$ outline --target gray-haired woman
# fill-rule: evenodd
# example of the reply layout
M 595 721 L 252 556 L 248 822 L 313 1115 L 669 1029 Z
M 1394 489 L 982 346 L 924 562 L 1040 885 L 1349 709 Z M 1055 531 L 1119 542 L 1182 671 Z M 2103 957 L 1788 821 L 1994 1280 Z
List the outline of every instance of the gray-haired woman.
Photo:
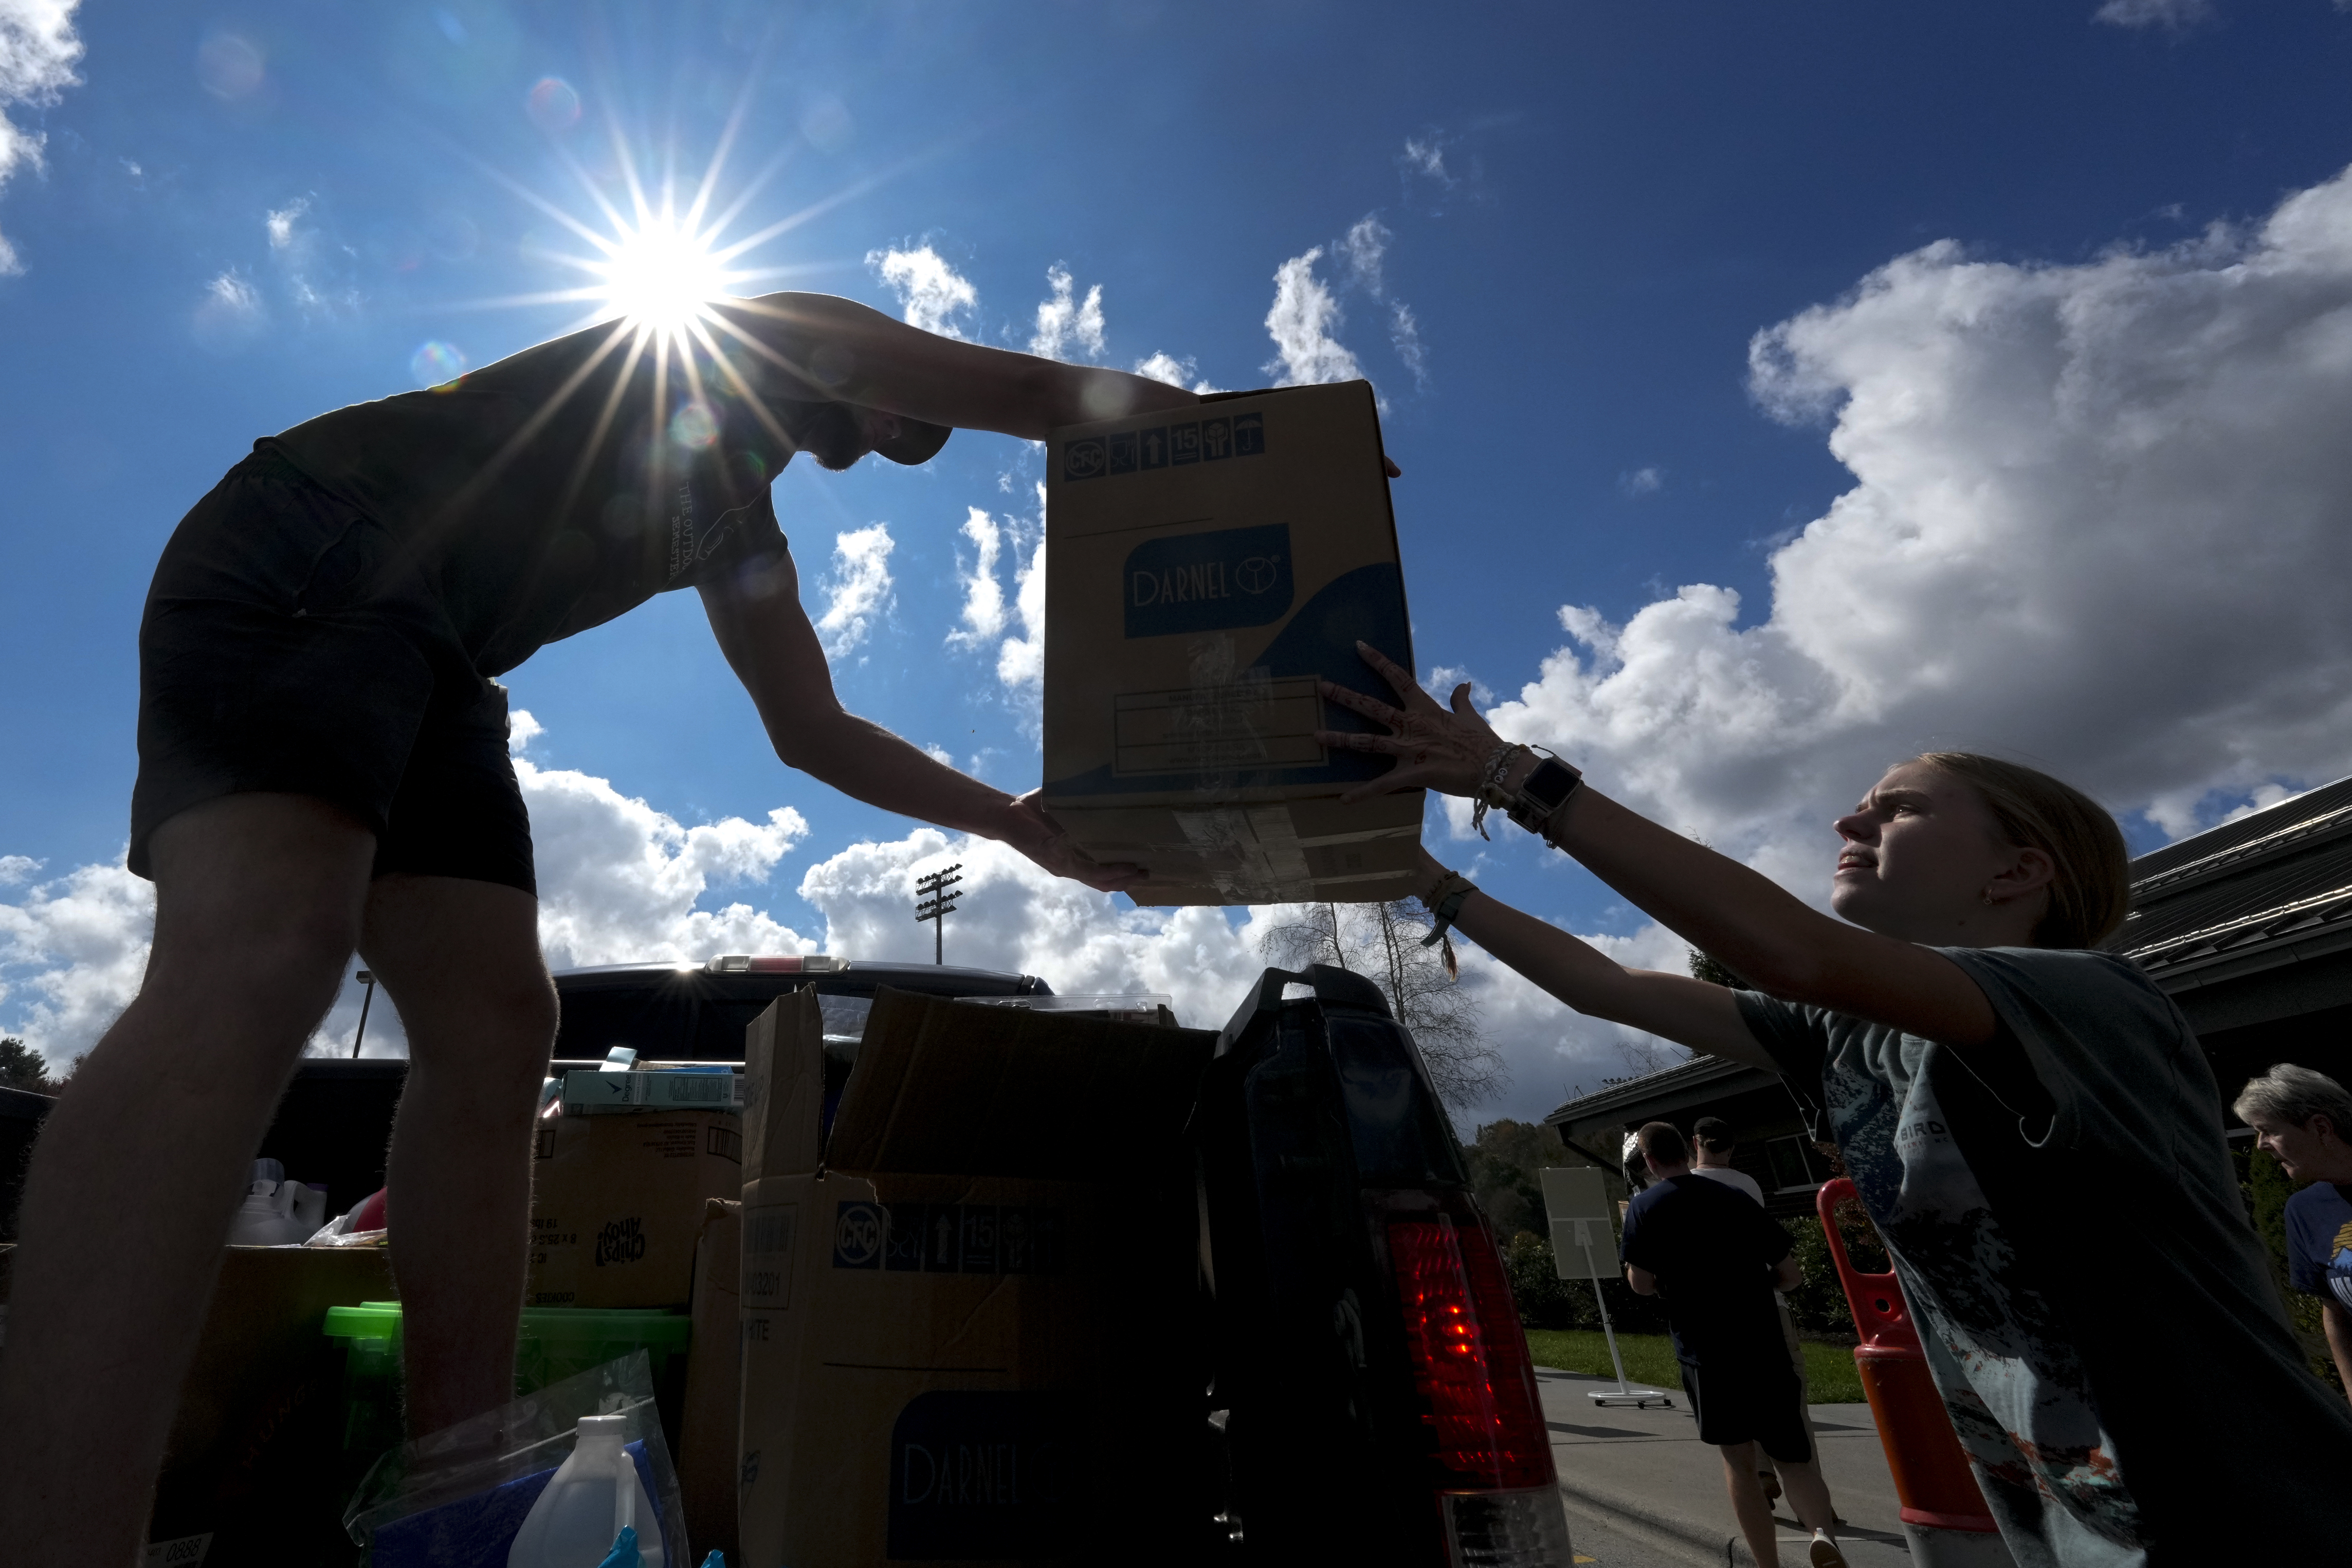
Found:
M 1497 805 L 1755 988 L 1733 991 L 1681 975 L 1627 969 L 1556 927 L 1508 908 L 1430 860 L 1427 899 L 1439 916 L 1574 1009 L 1777 1071 L 1821 1112 L 1894 1258 L 1952 1419 L 2020 1568 L 2123 1568 L 2234 1559 L 2249 1546 L 2284 1560 L 2333 1561 L 2344 1551 L 2343 1478 L 2352 1471 L 2352 1414 L 2305 1367 L 2240 1200 L 2210 1067 L 2179 1010 L 2130 963 L 2093 947 L 2123 922 L 2127 899 L 2126 851 L 2112 818 L 2081 794 L 2037 771 L 1969 753 L 1930 753 L 1893 767 L 1834 827 L 1841 841 L 1826 917 L 1750 869 L 1610 801 L 1562 763 L 1502 742 L 1457 688 L 1449 712 L 1378 651 L 1358 645 L 1404 703 L 1395 709 L 1327 681 L 1323 696 L 1389 726 L 1392 736 L 1325 732 L 1323 743 L 1396 755 L 1399 766 L 1358 794 L 1423 786 Z

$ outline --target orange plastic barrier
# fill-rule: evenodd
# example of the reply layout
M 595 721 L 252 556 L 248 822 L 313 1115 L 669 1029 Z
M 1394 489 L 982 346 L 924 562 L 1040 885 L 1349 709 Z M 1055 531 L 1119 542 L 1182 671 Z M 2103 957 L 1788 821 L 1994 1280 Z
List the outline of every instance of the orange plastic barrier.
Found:
M 1862 1342 L 1854 1350 L 1858 1372 L 1880 1434 L 1906 1524 L 1971 1533 L 1997 1533 L 1998 1529 L 1955 1433 L 1941 1395 L 1933 1383 L 1921 1344 L 1895 1274 L 1860 1274 L 1852 1264 L 1833 1217 L 1836 1205 L 1856 1194 L 1852 1180 L 1839 1176 L 1817 1193 L 1817 1211 Z

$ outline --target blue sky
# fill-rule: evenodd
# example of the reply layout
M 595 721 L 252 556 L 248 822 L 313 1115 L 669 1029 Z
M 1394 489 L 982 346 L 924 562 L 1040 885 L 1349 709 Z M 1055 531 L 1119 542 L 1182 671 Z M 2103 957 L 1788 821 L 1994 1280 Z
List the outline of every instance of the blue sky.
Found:
M 79 10 L 0 0 L 0 26 L 38 45 L 0 89 L 22 150 L 0 198 L 15 272 L 0 279 L 0 1024 L 77 1046 L 136 971 L 137 891 L 116 879 L 134 769 L 135 625 L 152 561 L 178 517 L 258 437 L 330 407 L 405 389 L 427 342 L 483 364 L 583 319 L 578 304 L 490 304 L 580 281 L 547 253 L 585 249 L 539 203 L 599 225 L 589 184 L 618 196 L 616 149 L 689 195 L 740 111 L 718 204 L 751 193 L 730 235 L 803 219 L 741 258 L 787 286 L 837 292 L 1023 348 L 1066 268 L 1074 316 L 1099 286 L 1099 339 L 1080 315 L 1058 352 L 1125 367 L 1162 353 L 1220 388 L 1266 384 L 1344 351 L 1381 389 L 1420 662 L 1475 678 L 1527 738 L 1549 740 L 1630 798 L 1818 896 L 1828 811 L 1909 749 L 1956 741 L 2042 760 L 2106 799 L 2142 847 L 2348 768 L 2330 616 L 2306 587 L 2328 573 L 2347 494 L 2323 420 L 2216 421 L 2211 407 L 2346 408 L 2333 343 L 2352 141 L 2352 15 L 2328 0 L 2093 0 L 1936 6 L 1248 5 L 654 5 L 326 4 Z M 541 729 L 525 756 L 621 859 L 559 893 L 558 958 L 764 934 L 876 957 L 928 944 L 888 890 L 911 864 L 962 852 L 781 770 L 686 595 L 542 652 L 509 680 Z M 848 705 L 1014 791 L 1037 782 L 1033 689 L 1019 679 L 1018 575 L 1034 545 L 1036 458 L 1021 441 L 963 434 L 925 468 L 784 475 L 776 497 Z M 1000 920 L 1061 935 L 976 940 L 970 956 L 1173 991 L 1209 1023 L 1247 981 L 1249 931 L 1065 900 L 999 868 Z M 1585 876 L 1518 843 L 1464 844 L 1435 816 L 1430 842 L 1505 896 L 1663 963 L 1672 945 Z M 1518 1110 L 1606 1072 L 1619 1047 L 1475 966 L 1515 1065 Z M 1286 361 L 1266 323 L 1281 268 L 1335 314 Z M 550 114 L 533 87 L 552 77 L 577 94 L 577 121 Z M 1001 610 L 974 587 L 991 537 Z

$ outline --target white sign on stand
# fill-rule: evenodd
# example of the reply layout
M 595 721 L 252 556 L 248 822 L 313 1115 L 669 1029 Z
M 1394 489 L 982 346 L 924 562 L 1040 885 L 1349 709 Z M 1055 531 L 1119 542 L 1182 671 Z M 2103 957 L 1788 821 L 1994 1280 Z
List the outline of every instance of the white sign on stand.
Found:
M 1672 1407 L 1671 1394 L 1654 1389 L 1633 1389 L 1627 1382 L 1607 1310 L 1599 1258 L 1605 1255 L 1611 1260 L 1612 1278 L 1616 1258 L 1615 1232 L 1601 1170 L 1592 1167 L 1542 1169 L 1539 1173 L 1549 1220 L 1556 1272 L 1562 1280 L 1580 1278 L 1570 1268 L 1571 1254 L 1580 1254 L 1597 1302 L 1618 1384 L 1617 1388 L 1589 1391 L 1598 1405 L 1626 1405 L 1640 1408 L 1654 1405 Z

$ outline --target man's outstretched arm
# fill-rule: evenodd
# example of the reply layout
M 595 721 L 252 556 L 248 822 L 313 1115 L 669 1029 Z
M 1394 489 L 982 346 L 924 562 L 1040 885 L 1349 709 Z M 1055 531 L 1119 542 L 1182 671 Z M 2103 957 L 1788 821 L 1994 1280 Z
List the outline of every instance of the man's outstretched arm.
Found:
M 781 761 L 861 801 L 939 826 L 1005 842 L 1048 870 L 1105 891 L 1120 890 L 1142 874 L 1135 866 L 1100 864 L 1083 855 L 1030 797 L 1014 797 L 940 763 L 905 740 L 840 707 L 823 649 L 799 600 L 796 569 L 787 554 L 763 572 L 700 587 L 703 602 L 720 648 L 749 693 Z
M 713 304 L 722 339 L 746 344 L 770 365 L 810 384 L 817 395 L 949 427 L 982 429 L 1037 440 L 1063 426 L 1195 405 L 1199 397 L 1181 387 L 1106 368 L 1074 364 L 937 336 L 843 297 L 807 293 L 781 293 Z

